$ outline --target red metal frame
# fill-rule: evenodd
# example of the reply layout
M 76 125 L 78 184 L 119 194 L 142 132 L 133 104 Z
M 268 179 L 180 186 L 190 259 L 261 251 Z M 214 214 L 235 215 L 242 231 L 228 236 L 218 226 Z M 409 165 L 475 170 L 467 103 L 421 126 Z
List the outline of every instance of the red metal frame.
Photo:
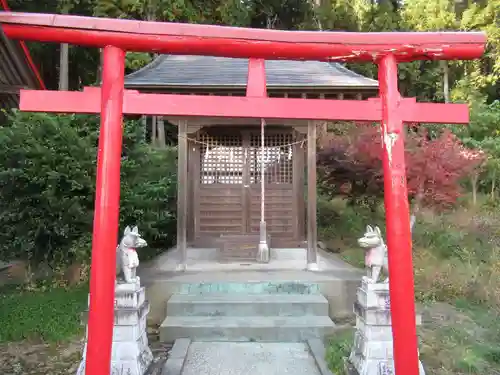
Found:
M 103 78 L 103 89 L 88 88 L 82 92 L 49 92 L 21 91 L 21 109 L 35 111 L 101 113 L 101 122 L 92 259 L 89 329 L 86 375 L 108 375 L 113 323 L 113 294 L 115 278 L 115 250 L 117 235 L 119 200 L 121 132 L 122 113 L 188 116 L 380 121 L 384 142 L 383 159 L 388 249 L 389 247 L 391 309 L 393 326 L 395 371 L 397 375 L 419 375 L 415 313 L 412 254 L 404 156 L 404 122 L 463 123 L 468 122 L 468 109 L 463 105 L 418 103 L 413 99 L 401 98 L 397 86 L 397 63 L 422 59 L 478 59 L 484 51 L 487 36 L 482 33 L 351 33 L 276 31 L 201 25 L 178 24 L 40 14 L 0 13 L 0 21 L 7 36 L 12 38 L 105 47 Z M 123 89 L 124 50 L 250 58 L 247 97 L 231 97 L 143 94 Z M 364 101 L 265 98 L 264 61 L 255 59 L 301 59 L 369 61 L 379 64 L 380 99 Z

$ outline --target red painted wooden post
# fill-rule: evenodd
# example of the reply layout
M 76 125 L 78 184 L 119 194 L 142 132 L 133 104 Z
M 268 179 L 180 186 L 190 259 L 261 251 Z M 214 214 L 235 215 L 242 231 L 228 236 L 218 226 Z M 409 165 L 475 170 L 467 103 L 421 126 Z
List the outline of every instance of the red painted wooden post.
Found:
M 103 77 L 101 96 L 101 121 L 98 152 L 95 207 L 92 249 L 87 353 L 86 354 L 86 375 L 109 375 L 111 355 L 114 318 L 114 299 L 116 272 L 116 249 L 118 230 L 120 187 L 120 170 L 122 139 L 122 114 L 124 87 L 124 71 L 125 55 L 123 50 L 112 46 L 108 46 L 104 48 Z
M 378 73 L 380 94 L 382 105 L 382 121 L 381 126 L 383 141 L 384 199 L 385 203 L 390 286 L 390 302 L 392 322 L 395 369 L 396 375 L 419 375 L 419 363 L 417 347 L 413 268 L 408 196 L 406 182 L 404 133 L 403 120 L 398 107 L 402 99 L 398 90 L 397 60 L 393 55 L 387 55 L 380 60 Z
M 260 98 L 267 97 L 266 73 L 265 66 L 265 59 L 258 59 L 250 58 L 248 64 L 248 72 L 246 94 L 247 97 L 256 97 Z

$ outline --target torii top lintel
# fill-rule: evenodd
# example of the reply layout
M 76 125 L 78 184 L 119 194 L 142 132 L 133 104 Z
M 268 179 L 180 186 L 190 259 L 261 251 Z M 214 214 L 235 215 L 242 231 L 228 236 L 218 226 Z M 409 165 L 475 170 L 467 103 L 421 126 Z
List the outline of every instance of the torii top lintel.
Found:
M 486 34 L 478 32 L 410 32 L 366 33 L 269 30 L 207 25 L 155 22 L 61 15 L 7 12 L 1 12 L 0 22 L 6 35 L 10 38 L 15 39 L 62 43 L 100 47 L 111 45 L 130 51 L 142 51 L 175 54 L 202 55 L 229 57 L 273 59 L 339 61 L 376 61 L 382 56 L 390 53 L 395 55 L 398 61 L 472 59 L 479 58 L 484 52 L 486 41 Z

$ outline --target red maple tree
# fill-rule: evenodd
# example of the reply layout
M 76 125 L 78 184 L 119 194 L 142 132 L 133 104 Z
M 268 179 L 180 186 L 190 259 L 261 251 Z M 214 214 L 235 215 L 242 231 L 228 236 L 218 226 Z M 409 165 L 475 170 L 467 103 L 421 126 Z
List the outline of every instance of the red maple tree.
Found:
M 444 130 L 439 137 L 431 139 L 424 130 L 415 131 L 410 128 L 405 137 L 405 151 L 408 193 L 410 199 L 415 198 L 418 206 L 422 204 L 441 208 L 454 204 L 462 192 L 461 181 L 473 173 L 485 159 L 485 155 L 480 151 L 466 149 L 455 135 L 448 130 Z M 344 128 L 343 132 L 335 134 L 328 133 L 322 135 L 319 146 L 318 163 L 321 178 L 320 185 L 323 191 L 331 195 L 343 195 L 349 197 L 351 202 L 373 202 L 383 195 L 382 142 L 379 125 L 363 124 Z

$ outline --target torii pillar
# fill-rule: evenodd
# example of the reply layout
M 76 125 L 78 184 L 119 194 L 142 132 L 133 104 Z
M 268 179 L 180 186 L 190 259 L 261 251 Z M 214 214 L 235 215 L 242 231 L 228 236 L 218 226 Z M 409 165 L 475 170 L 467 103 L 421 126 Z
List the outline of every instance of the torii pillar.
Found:
M 418 353 L 418 344 L 416 328 L 416 315 L 414 299 L 415 294 L 414 287 L 411 232 L 405 160 L 404 132 L 403 119 L 398 110 L 401 100 L 398 85 L 397 61 L 394 55 L 386 55 L 378 63 L 379 70 L 378 74 L 380 95 L 382 104 L 382 119 L 381 128 L 382 132 L 384 185 L 384 199 L 386 219 L 386 229 L 389 264 L 391 311 L 394 347 L 394 358 L 399 358 L 399 363 L 395 362 L 397 374 L 405 374 L 402 369 L 409 371 L 413 374 L 418 373 L 419 365 L 418 355 L 406 356 L 409 352 Z M 401 363 L 401 358 L 405 358 L 405 364 Z M 398 303 L 393 302 L 395 298 Z

